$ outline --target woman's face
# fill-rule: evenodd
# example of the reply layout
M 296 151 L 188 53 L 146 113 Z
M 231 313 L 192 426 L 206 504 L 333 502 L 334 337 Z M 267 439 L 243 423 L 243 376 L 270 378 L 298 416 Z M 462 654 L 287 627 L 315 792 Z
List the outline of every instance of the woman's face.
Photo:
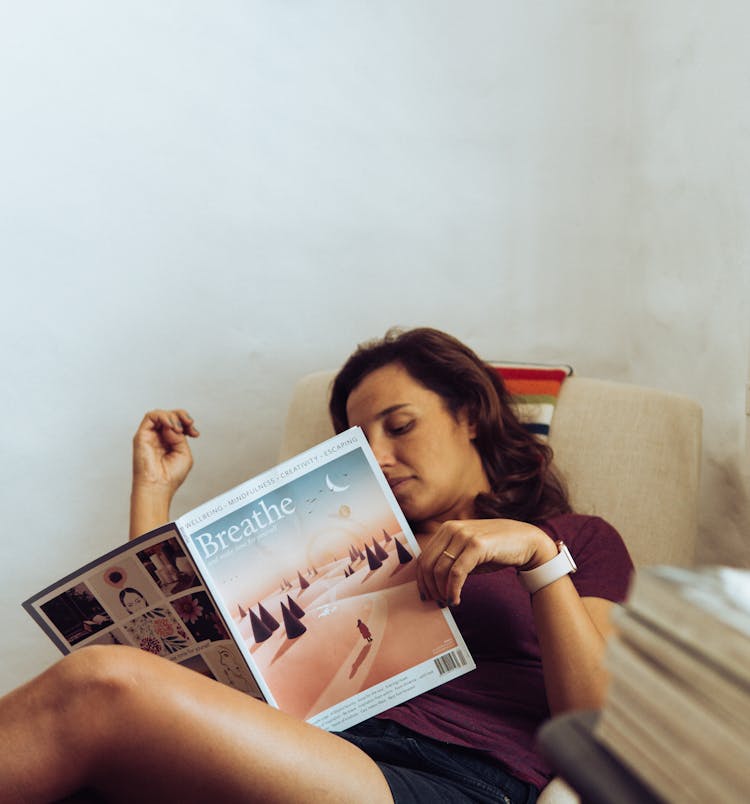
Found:
M 350 426 L 359 425 L 363 430 L 398 502 L 407 518 L 421 531 L 430 523 L 434 524 L 448 520 L 473 517 L 473 502 L 478 493 L 489 490 L 489 484 L 479 455 L 473 442 L 474 428 L 465 415 L 454 418 L 441 397 L 415 380 L 401 364 L 393 363 L 376 370 L 365 377 L 351 392 L 347 401 L 347 415 Z
M 122 602 L 124 606 L 129 613 L 133 613 L 146 607 L 146 601 L 138 592 L 126 592 L 123 596 Z

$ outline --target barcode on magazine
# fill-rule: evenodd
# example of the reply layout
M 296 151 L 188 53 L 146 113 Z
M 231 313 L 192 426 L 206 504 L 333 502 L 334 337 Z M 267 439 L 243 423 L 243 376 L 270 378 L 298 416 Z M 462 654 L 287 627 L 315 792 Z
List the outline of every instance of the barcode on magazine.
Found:
M 459 668 L 466 665 L 466 660 L 462 651 L 460 650 L 456 650 L 438 657 L 434 661 L 436 667 L 441 675 Z

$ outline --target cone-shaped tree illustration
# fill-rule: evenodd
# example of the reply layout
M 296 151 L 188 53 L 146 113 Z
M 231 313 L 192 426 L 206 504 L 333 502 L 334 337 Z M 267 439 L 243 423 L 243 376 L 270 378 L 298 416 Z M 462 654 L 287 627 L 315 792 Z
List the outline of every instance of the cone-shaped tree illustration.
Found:
M 385 529 L 383 529 L 383 533 L 385 541 L 388 542 L 392 541 L 392 537 L 389 534 Z
M 289 589 L 292 586 L 288 580 L 285 579 L 287 578 L 282 578 L 282 579 L 284 586 L 283 588 Z
M 272 631 L 266 626 L 254 612 L 250 609 L 249 611 L 254 639 L 256 643 L 260 643 L 268 639 L 272 635 Z
M 310 586 L 309 582 L 305 579 L 299 571 L 297 572 L 300 586 L 301 589 L 305 589 L 309 587 Z
M 297 617 L 292 614 L 282 601 L 281 606 L 283 619 L 286 632 L 288 639 L 293 639 L 305 633 L 307 629 L 300 621 Z
M 375 538 L 373 541 L 373 549 L 376 556 L 382 561 L 388 559 L 388 554 Z
M 288 607 L 291 613 L 296 617 L 300 619 L 305 616 L 305 611 L 294 601 L 287 594 Z
M 367 559 L 370 570 L 376 570 L 382 566 L 382 561 L 370 550 L 369 546 L 366 546 L 366 551 Z
M 244 618 L 247 614 L 248 613 L 244 610 L 240 604 L 238 604 L 239 613 L 240 619 L 244 619 Z
M 405 564 L 411 561 L 413 557 L 408 551 L 401 543 L 399 539 L 396 538 L 395 540 L 397 552 L 399 559 L 399 564 Z
M 349 548 L 349 553 L 351 561 L 355 561 L 359 557 L 358 552 L 351 544 Z
M 359 559 L 364 561 L 366 557 L 362 550 L 358 549 L 357 551 L 358 557 Z
M 258 605 L 260 618 L 263 624 L 272 632 L 281 626 L 278 621 L 260 602 Z
M 347 568 L 344 569 L 344 574 L 345 578 L 347 578 L 349 577 L 349 573 Z

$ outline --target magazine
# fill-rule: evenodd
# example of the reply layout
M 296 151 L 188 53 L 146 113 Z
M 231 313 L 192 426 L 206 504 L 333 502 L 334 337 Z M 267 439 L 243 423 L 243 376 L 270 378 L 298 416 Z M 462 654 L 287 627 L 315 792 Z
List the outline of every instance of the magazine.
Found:
M 352 428 L 278 465 L 165 525 L 95 560 L 25 601 L 24 607 L 64 654 L 90 644 L 123 644 L 139 647 L 184 665 L 329 731 L 344 729 L 473 669 L 474 663 L 448 609 L 420 599 L 414 575 L 418 544 L 386 481 L 360 428 Z

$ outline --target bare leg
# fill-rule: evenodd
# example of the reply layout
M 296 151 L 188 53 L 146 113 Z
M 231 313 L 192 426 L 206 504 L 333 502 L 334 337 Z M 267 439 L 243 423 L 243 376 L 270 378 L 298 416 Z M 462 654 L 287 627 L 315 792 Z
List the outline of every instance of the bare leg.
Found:
M 115 646 L 86 648 L 69 656 L 29 683 L 0 699 L 0 801 L 9 804 L 53 801 L 86 789 L 98 792 L 108 801 L 252 802 L 341 801 L 393 802 L 385 779 L 373 760 L 347 742 L 200 675 L 136 649 Z

